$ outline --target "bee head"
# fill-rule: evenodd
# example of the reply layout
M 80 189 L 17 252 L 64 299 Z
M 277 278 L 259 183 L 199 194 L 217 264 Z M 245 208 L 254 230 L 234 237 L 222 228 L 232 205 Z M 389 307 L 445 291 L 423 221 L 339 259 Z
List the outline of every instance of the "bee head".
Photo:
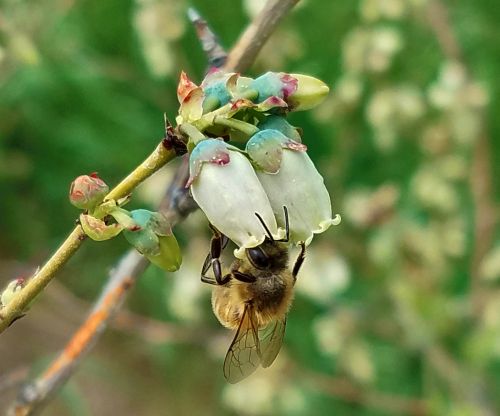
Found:
M 261 245 L 253 248 L 246 249 L 247 258 L 254 267 L 261 270 L 277 271 L 286 267 L 288 262 L 288 249 L 283 243 L 276 241 L 266 239 Z
M 288 258 L 288 250 L 285 244 L 289 241 L 289 231 L 288 212 L 286 207 L 284 206 L 286 237 L 279 240 L 274 239 L 269 229 L 259 214 L 255 212 L 255 214 L 261 223 L 267 235 L 267 236 L 263 243 L 256 247 L 246 249 L 246 253 L 249 261 L 256 268 L 262 270 L 268 270 L 272 271 L 282 269 L 287 266 Z

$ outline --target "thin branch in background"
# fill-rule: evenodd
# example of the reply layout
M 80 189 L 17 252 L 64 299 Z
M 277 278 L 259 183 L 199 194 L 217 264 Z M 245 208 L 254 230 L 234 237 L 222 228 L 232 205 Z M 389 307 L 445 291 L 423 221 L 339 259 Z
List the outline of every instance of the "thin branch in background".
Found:
M 224 68 L 229 71 L 243 72 L 252 65 L 263 46 L 274 31 L 276 27 L 287 14 L 300 0 L 269 0 L 266 4 L 264 8 L 244 32 L 231 52 L 228 57 Z
M 60 355 L 51 364 L 43 374 L 20 390 L 18 397 L 9 410 L 9 415 L 24 416 L 33 414 L 41 409 L 75 371 L 78 365 L 97 342 L 104 331 L 123 303 L 130 289 L 149 263 L 144 257 L 131 250 L 124 257 L 120 262 L 116 270 L 112 271 L 108 282 L 103 289 L 99 298 L 86 320 L 75 333 Z M 262 23 L 250 25 L 261 27 L 261 31 L 254 34 L 252 38 L 254 43 L 249 44 L 249 37 L 242 37 L 228 57 L 231 63 L 226 63 L 225 70 L 243 70 L 247 69 L 279 21 L 297 1 L 282 0 L 268 2 L 273 6 L 272 19 L 265 19 L 264 13 L 270 13 L 267 6 L 256 18 L 256 22 L 268 22 L 270 28 L 262 27 Z M 168 188 L 160 207 L 170 221 L 172 226 L 181 221 L 191 212 L 198 208 L 185 188 L 188 171 L 188 165 L 185 158 Z M 246 54 L 244 48 L 252 48 L 251 55 Z M 201 31 L 202 35 L 213 32 Z M 259 36 L 266 36 L 262 40 Z M 213 36 L 213 42 L 217 37 Z
M 131 250 L 120 262 L 116 270 L 112 272 L 109 280 L 93 309 L 85 321 L 75 333 L 62 352 L 40 376 L 33 382 L 26 385 L 20 390 L 15 405 L 10 409 L 9 414 L 17 416 L 33 414 L 34 411 L 40 410 L 43 406 L 74 372 L 75 368 L 88 351 L 93 347 L 106 328 L 106 324 L 117 311 L 123 302 L 126 294 L 133 284 L 135 280 L 148 266 L 149 262 L 137 252 Z
M 452 29 L 449 15 L 449 11 L 443 3 L 439 0 L 432 0 L 428 5 L 426 11 L 426 17 L 428 24 L 432 29 L 443 53 L 448 59 L 463 62 L 463 53 L 459 43 Z
M 491 247 L 493 240 L 495 227 L 498 221 L 495 205 L 492 196 L 492 187 L 491 138 L 488 133 L 486 115 L 483 111 L 482 118 L 483 125 L 480 135 L 476 138 L 469 180 L 475 208 L 474 219 L 475 224 L 474 235 L 474 246 L 471 263 L 470 276 L 471 285 L 470 294 L 473 311 L 476 317 L 481 314 L 487 292 L 482 289 L 480 273 L 481 262 Z M 487 394 L 486 387 L 469 374 L 467 370 L 460 367 L 446 350 L 438 346 L 431 346 L 425 351 L 426 356 L 432 367 L 448 384 L 458 397 L 468 396 L 477 406 L 482 415 L 495 415 L 494 406 L 489 398 L 494 396 Z M 449 60 L 457 61 L 463 66 L 469 78 L 472 78 L 472 71 L 465 60 L 463 51 L 450 21 L 449 10 L 441 0 L 433 0 L 428 4 L 426 12 L 427 21 L 438 41 L 444 56 Z
M 187 155 L 183 157 L 182 161 L 168 187 L 164 197 L 159 205 L 159 209 L 165 216 L 171 224 L 175 224 L 179 222 L 197 209 L 198 206 L 192 197 L 188 188 L 185 187 L 189 177 L 189 160 Z
M 496 213 L 497 211 L 493 199 L 491 149 L 491 138 L 488 133 L 486 114 L 482 113 L 483 123 L 482 132 L 476 139 L 473 155 L 472 167 L 470 173 L 470 183 L 475 208 L 474 221 L 475 225 L 474 234 L 474 249 L 471 262 L 471 298 L 473 310 L 476 316 L 480 315 L 487 292 L 482 289 L 480 270 L 481 263 L 493 243 L 495 227 L 499 219 Z M 446 58 L 460 62 L 466 71 L 471 78 L 471 70 L 465 61 L 464 54 L 457 37 L 452 27 L 449 15 L 449 10 L 441 0 L 434 0 L 429 3 L 426 16 L 429 25 L 435 35 Z
M 209 67 L 214 67 L 221 68 L 225 63 L 227 58 L 227 54 L 223 47 L 221 46 L 217 37 L 205 21 L 194 8 L 188 8 L 188 17 L 195 27 L 197 35 L 203 49 L 206 54 Z

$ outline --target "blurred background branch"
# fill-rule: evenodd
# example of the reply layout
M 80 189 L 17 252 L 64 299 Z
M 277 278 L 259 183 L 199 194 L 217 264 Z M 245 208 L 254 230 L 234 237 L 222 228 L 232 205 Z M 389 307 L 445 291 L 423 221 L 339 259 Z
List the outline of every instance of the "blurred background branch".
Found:
M 491 159 L 492 151 L 490 131 L 487 114 L 483 112 L 480 117 L 482 125 L 477 137 L 473 153 L 472 165 L 470 173 L 470 184 L 475 207 L 474 227 L 474 249 L 471 264 L 471 285 L 472 293 L 471 300 L 475 314 L 480 315 L 484 303 L 484 298 L 487 294 L 481 281 L 481 264 L 493 244 L 495 228 L 498 222 L 498 207 L 494 202 L 492 163 Z M 448 60 L 459 62 L 467 72 L 468 77 L 472 77 L 472 72 L 464 57 L 463 52 L 450 20 L 450 13 L 445 3 L 439 0 L 431 0 L 428 5 L 427 14 L 428 22 L 438 41 L 444 55 Z

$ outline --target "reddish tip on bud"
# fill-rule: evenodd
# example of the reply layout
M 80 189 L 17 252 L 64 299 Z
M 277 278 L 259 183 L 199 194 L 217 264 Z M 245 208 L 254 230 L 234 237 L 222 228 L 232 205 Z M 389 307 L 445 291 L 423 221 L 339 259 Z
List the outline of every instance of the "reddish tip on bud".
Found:
M 197 86 L 197 85 L 188 78 L 187 74 L 183 71 L 182 70 L 180 77 L 179 83 L 177 89 L 177 94 L 179 103 L 182 104 L 185 100 L 191 91 L 198 87 Z
M 101 179 L 97 175 L 97 173 L 93 173 L 89 175 L 81 175 L 74 180 L 70 186 L 69 197 L 71 203 L 78 208 L 90 210 L 94 209 L 98 204 L 102 202 L 105 196 L 109 191 L 108 185 Z

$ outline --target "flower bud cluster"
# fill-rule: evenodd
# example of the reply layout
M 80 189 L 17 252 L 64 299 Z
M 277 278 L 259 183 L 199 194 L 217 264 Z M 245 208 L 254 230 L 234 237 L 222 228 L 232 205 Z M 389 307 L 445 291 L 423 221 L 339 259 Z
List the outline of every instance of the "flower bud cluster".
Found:
M 236 73 L 228 73 L 215 69 L 210 71 L 203 81 L 199 86 L 190 80 L 184 72 L 181 75 L 177 91 L 180 107 L 177 124 L 192 123 L 199 127 L 207 128 L 206 123 L 214 122 L 213 117 L 220 116 L 231 119 L 237 112 L 245 112 L 239 116 L 248 116 L 255 112 L 266 113 L 264 112 L 282 113 L 288 111 L 300 111 L 312 108 L 321 102 L 328 93 L 329 89 L 322 81 L 306 75 L 268 72 L 254 79 L 240 76 Z
M 176 271 L 180 267 L 181 261 L 180 250 L 169 223 L 162 214 L 141 209 L 129 212 L 121 207 L 128 199 L 117 201 L 103 201 L 110 188 L 95 174 L 78 176 L 70 186 L 70 202 L 77 207 L 86 211 L 80 215 L 79 222 L 86 235 L 96 241 L 104 241 L 112 238 L 122 233 L 129 243 L 154 264 L 167 271 Z
M 287 122 L 286 116 L 289 111 L 298 111 L 312 108 L 321 102 L 328 92 L 328 87 L 320 80 L 304 75 L 269 72 L 254 79 L 242 77 L 238 74 L 211 71 L 198 87 L 182 72 L 178 90 L 178 97 L 181 105 L 177 120 L 181 129 L 189 136 L 190 162 L 190 176 L 187 184 L 195 200 L 206 215 L 211 224 L 233 241 L 239 247 L 234 253 L 239 258 L 245 249 L 257 246 L 270 237 L 276 240 L 285 239 L 288 220 L 290 242 L 310 244 L 314 234 L 324 232 L 330 225 L 339 223 L 339 216 L 332 217 L 330 197 L 321 176 L 307 154 L 298 129 Z M 235 141 L 235 145 L 226 142 Z

